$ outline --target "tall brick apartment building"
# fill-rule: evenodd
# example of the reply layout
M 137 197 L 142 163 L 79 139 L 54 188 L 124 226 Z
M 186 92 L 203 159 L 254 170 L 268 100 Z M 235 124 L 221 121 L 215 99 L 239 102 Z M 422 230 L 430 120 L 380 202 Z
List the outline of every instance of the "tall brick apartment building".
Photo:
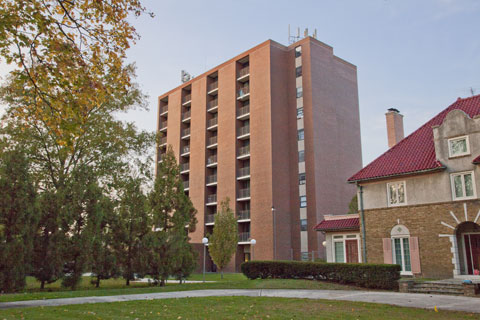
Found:
M 185 190 L 198 211 L 198 229 L 190 235 L 192 243 L 200 247 L 202 238 L 214 229 L 214 215 L 221 200 L 227 197 L 238 218 L 239 239 L 237 252 L 228 269 L 238 269 L 241 262 L 251 258 L 251 239 L 256 239 L 253 259 L 308 259 L 314 251 L 315 257 L 324 256 L 323 236 L 312 229 L 325 214 L 345 214 L 356 187 L 345 183 L 349 173 L 359 170 L 362 166 L 356 66 L 334 56 L 332 47 L 308 37 L 286 47 L 270 39 L 158 97 L 158 130 L 164 134 L 158 149 L 158 162 L 170 144 L 179 160 Z

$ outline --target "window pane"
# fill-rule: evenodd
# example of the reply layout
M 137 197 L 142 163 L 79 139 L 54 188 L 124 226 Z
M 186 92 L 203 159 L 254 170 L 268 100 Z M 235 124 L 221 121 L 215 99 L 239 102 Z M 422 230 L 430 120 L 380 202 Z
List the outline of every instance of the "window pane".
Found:
M 454 176 L 454 180 L 455 196 L 456 198 L 460 198 L 464 196 L 463 194 L 462 181 L 461 175 L 456 175 L 458 176 Z
M 397 197 L 398 203 L 405 203 L 405 187 L 404 183 L 400 183 L 399 185 L 398 183 L 398 188 L 397 192 L 398 198 Z
M 298 152 L 299 156 L 299 162 L 304 162 L 305 160 L 304 154 L 304 150 Z
M 394 238 L 394 248 L 395 260 L 395 264 L 402 266 L 402 272 L 403 270 L 402 255 L 401 244 L 400 239 L 396 238 L 395 240 Z
M 295 57 L 297 57 L 301 56 L 301 47 L 299 46 L 295 48 Z
M 307 231 L 307 221 L 306 219 L 302 219 L 300 220 L 301 226 L 301 231 Z
M 403 271 L 411 271 L 410 255 L 409 244 L 409 239 L 407 238 L 403 238 L 403 246 L 404 252 L 403 252 L 405 264 L 405 270 Z
M 306 183 L 306 175 L 305 173 L 301 173 L 300 175 L 299 173 L 299 184 L 302 185 Z
M 467 147 L 466 138 L 464 138 L 462 139 L 454 140 L 450 141 L 451 154 L 453 155 L 462 154 L 467 152 Z
M 296 87 L 296 97 L 299 98 L 303 96 L 303 91 L 302 87 L 298 87 L 297 89 Z
M 344 251 L 343 242 L 334 242 L 335 252 L 335 262 L 341 263 L 345 262 L 344 257 Z
M 299 141 L 304 140 L 304 129 L 299 129 L 301 130 L 298 130 L 297 134 L 297 138 Z
M 472 174 L 466 174 L 464 175 L 465 187 L 465 192 L 467 197 L 470 197 L 474 195 L 473 190 L 473 185 Z
M 298 77 L 302 76 L 302 67 L 300 66 L 296 68 L 296 77 Z
M 396 186 L 394 184 L 390 184 L 389 187 L 390 204 L 397 204 L 397 197 Z
M 302 108 L 298 108 L 297 111 L 297 119 L 303 118 L 304 114 L 304 109 Z

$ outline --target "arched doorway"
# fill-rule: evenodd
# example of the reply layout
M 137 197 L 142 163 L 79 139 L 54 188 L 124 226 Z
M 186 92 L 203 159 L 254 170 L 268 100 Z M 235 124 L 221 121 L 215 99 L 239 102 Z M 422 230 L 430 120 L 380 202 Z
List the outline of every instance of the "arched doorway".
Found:
M 470 275 L 479 274 L 480 266 L 480 226 L 473 222 L 463 222 L 457 226 L 456 233 L 461 274 L 466 274 Z

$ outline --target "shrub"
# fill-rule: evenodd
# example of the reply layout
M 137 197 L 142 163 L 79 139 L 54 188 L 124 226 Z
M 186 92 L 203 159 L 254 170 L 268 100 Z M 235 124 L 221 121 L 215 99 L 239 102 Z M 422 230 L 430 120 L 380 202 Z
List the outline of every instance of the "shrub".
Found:
M 302 279 L 326 280 L 343 284 L 351 284 L 367 288 L 390 289 L 396 289 L 398 285 L 396 280 L 400 279 L 400 266 L 389 264 L 356 264 L 334 263 L 307 262 L 293 261 L 250 261 L 242 264 L 241 269 L 244 275 L 251 279 L 261 278 Z

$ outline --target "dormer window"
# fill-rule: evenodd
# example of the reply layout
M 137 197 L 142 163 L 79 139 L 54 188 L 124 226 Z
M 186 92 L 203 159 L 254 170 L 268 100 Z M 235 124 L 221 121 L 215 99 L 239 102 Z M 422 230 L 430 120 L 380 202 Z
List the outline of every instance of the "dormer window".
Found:
M 461 136 L 463 137 L 459 137 L 453 138 L 448 140 L 449 152 L 449 158 L 462 156 L 471 154 L 470 153 L 469 142 L 468 136 Z

